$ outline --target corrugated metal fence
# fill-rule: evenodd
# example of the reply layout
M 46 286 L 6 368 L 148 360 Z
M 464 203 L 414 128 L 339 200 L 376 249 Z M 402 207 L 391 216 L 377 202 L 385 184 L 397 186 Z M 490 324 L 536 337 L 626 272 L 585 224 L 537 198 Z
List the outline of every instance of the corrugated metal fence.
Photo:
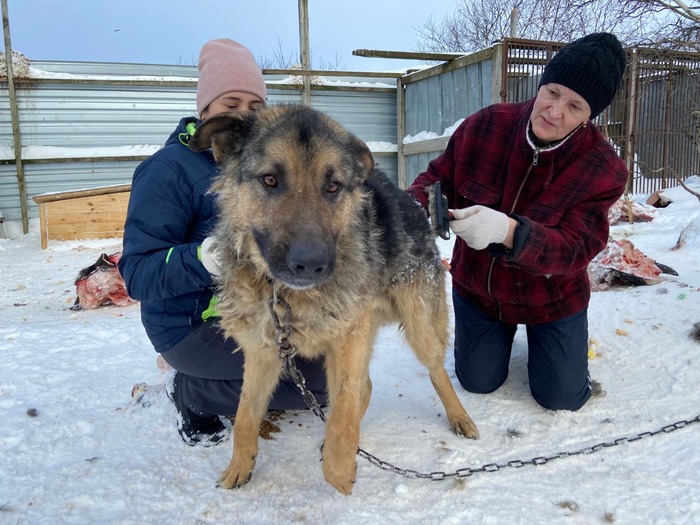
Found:
M 31 198 L 38 194 L 68 191 L 129 183 L 137 164 L 164 143 L 181 117 L 195 114 L 197 67 L 61 62 L 36 62 L 31 65 L 36 69 L 31 78 L 15 79 L 18 104 L 22 153 L 29 218 L 38 217 L 38 210 Z M 333 76 L 311 80 L 311 106 L 327 113 L 369 144 L 378 163 L 394 181 L 398 182 L 396 155 L 396 73 L 366 74 L 375 76 L 358 77 L 356 73 L 328 72 Z M 0 80 L 0 210 L 8 220 L 22 220 L 14 151 L 7 83 Z M 289 71 L 265 75 L 270 103 L 301 103 L 301 79 Z
M 406 75 L 400 78 L 397 103 L 399 108 L 399 135 L 402 139 L 399 145 L 399 183 L 403 188 L 409 185 L 445 147 L 449 138 L 449 129 L 459 120 L 492 103 L 499 90 L 500 82 L 500 44 L 479 52 L 459 58 L 432 68 Z M 418 139 L 423 132 L 429 132 L 437 136 Z

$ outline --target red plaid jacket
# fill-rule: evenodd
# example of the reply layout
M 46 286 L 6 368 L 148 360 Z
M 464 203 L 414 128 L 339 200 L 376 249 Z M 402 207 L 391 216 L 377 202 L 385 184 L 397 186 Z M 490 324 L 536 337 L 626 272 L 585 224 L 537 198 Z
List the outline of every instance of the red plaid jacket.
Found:
M 591 124 L 577 130 L 560 145 L 548 151 L 534 149 L 527 139 L 527 124 L 535 100 L 522 103 L 492 105 L 467 118 L 453 134 L 444 153 L 429 163 L 428 170 L 419 175 L 407 191 L 425 208 L 428 200 L 425 188 L 440 180 L 450 208 L 457 209 L 479 204 L 504 212 L 519 221 L 513 251 L 494 243 L 487 250 L 473 251 L 461 238 L 456 239 L 451 264 L 453 285 L 457 293 L 478 305 L 494 317 L 513 324 L 534 324 L 560 319 L 582 310 L 590 301 L 590 285 L 587 273 L 588 263 L 606 246 L 609 230 L 607 211 L 623 192 L 628 175 L 625 164 L 599 130 Z

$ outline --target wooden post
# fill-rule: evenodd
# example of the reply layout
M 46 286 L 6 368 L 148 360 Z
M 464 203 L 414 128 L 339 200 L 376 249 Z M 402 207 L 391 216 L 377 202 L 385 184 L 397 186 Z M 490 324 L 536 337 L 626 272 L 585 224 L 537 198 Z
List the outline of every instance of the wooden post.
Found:
M 26 197 L 25 179 L 21 151 L 22 150 L 17 101 L 13 75 L 12 60 L 12 48 L 11 44 L 7 0 L 1 0 L 3 28 L 7 74 L 8 90 L 11 115 L 14 148 L 21 213 L 24 234 L 27 234 L 29 230 L 28 213 Z
M 407 189 L 407 169 L 403 141 L 406 132 L 405 123 L 405 90 L 402 78 L 397 78 L 397 91 L 396 93 L 397 107 L 397 163 L 398 175 L 397 180 L 399 189 Z
M 626 190 L 626 192 L 633 191 L 633 184 L 635 164 L 634 160 L 635 156 L 636 143 L 635 138 L 637 101 L 637 79 L 638 73 L 637 69 L 638 61 L 638 55 L 635 47 L 629 56 L 628 73 L 628 96 L 625 102 L 627 109 L 626 113 L 627 117 L 627 125 L 625 131 L 624 154 L 629 174 Z
M 514 7 L 511 12 L 510 19 L 510 38 L 517 38 L 518 34 L 517 33 L 517 24 L 519 16 L 519 11 L 517 7 Z
M 504 54 L 507 47 L 504 41 L 493 45 L 491 80 L 491 101 L 486 105 L 507 101 L 507 70 L 506 72 L 507 63 L 504 65 Z
M 301 66 L 304 71 L 310 69 L 309 31 L 308 0 L 298 0 L 299 22 L 300 48 L 300 54 Z M 307 106 L 311 106 L 310 77 L 308 74 L 302 75 L 303 82 L 302 103 Z

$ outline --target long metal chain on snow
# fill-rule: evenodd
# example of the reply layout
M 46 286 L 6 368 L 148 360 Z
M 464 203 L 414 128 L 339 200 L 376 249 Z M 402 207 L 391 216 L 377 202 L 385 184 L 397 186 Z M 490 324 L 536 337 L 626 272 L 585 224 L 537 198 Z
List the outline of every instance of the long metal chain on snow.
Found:
M 630 437 L 624 437 L 569 452 L 560 452 L 550 456 L 540 456 L 527 460 L 512 460 L 502 464 L 494 463 L 485 464 L 474 468 L 467 467 L 458 469 L 452 472 L 435 471 L 427 473 L 401 468 L 382 460 L 358 447 L 357 454 L 374 465 L 384 470 L 395 473 L 410 479 L 425 479 L 436 481 L 452 478 L 466 478 L 475 474 L 493 472 L 508 468 L 519 468 L 530 465 L 543 465 L 557 459 L 591 454 L 607 448 L 634 442 L 664 433 L 670 433 L 695 423 L 700 423 L 700 414 L 689 420 L 682 420 L 653 431 L 646 431 Z M 291 327 L 289 323 L 291 315 L 291 308 L 287 302 L 277 295 L 276 288 L 273 284 L 273 295 L 268 301 L 269 308 L 275 323 L 276 331 L 275 341 L 279 348 L 279 355 L 283 362 L 283 370 L 294 382 L 301 392 L 307 405 L 321 420 L 326 421 L 325 415 L 312 392 L 307 389 L 303 375 L 296 366 L 294 359 L 297 353 L 297 347 L 289 342 Z M 284 318 L 281 323 L 274 306 L 279 304 L 284 310 Z
M 700 414 L 693 419 L 680 421 L 663 427 L 655 431 L 643 432 L 632 437 L 623 437 L 608 442 L 604 442 L 572 452 L 562 452 L 549 456 L 540 456 L 527 460 L 513 460 L 502 464 L 492 463 L 486 464 L 473 468 L 463 468 L 447 473 L 439 471 L 424 473 L 413 470 L 400 468 L 379 459 L 359 448 L 357 453 L 379 468 L 413 479 L 426 479 L 437 481 L 452 478 L 466 478 L 478 473 L 495 472 L 507 468 L 519 468 L 529 465 L 542 465 L 557 459 L 582 455 L 587 455 L 611 447 L 637 441 L 663 433 L 669 433 L 687 426 L 691 424 L 700 422 Z

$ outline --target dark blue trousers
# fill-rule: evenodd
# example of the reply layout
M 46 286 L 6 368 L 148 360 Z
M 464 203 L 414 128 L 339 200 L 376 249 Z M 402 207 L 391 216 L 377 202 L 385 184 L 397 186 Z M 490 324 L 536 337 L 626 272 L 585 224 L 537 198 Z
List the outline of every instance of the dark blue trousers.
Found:
M 236 347 L 236 342 L 226 339 L 213 322 L 205 322 L 197 327 L 183 340 L 162 355 L 166 362 L 184 375 L 182 383 L 186 402 L 191 411 L 201 415 L 213 415 L 230 416 L 235 415 L 240 397 L 243 375 L 243 352 L 232 352 Z M 327 403 L 327 387 L 323 359 L 312 361 L 296 356 L 295 364 L 306 380 L 306 386 L 314 395 L 320 404 Z M 283 378 L 274 393 L 269 406 L 273 410 L 291 410 L 308 408 L 296 385 L 289 378 Z
M 545 408 L 553 410 L 579 410 L 591 396 L 591 384 L 588 366 L 588 335 L 587 308 L 573 315 L 556 321 L 538 324 L 526 325 L 528 349 L 528 371 L 530 390 L 535 400 Z M 454 351 L 456 375 L 461 385 L 468 391 L 476 393 L 489 393 L 500 387 L 507 379 L 512 348 L 517 325 L 505 323 L 491 317 L 453 290 L 453 300 L 455 316 L 455 342 Z

